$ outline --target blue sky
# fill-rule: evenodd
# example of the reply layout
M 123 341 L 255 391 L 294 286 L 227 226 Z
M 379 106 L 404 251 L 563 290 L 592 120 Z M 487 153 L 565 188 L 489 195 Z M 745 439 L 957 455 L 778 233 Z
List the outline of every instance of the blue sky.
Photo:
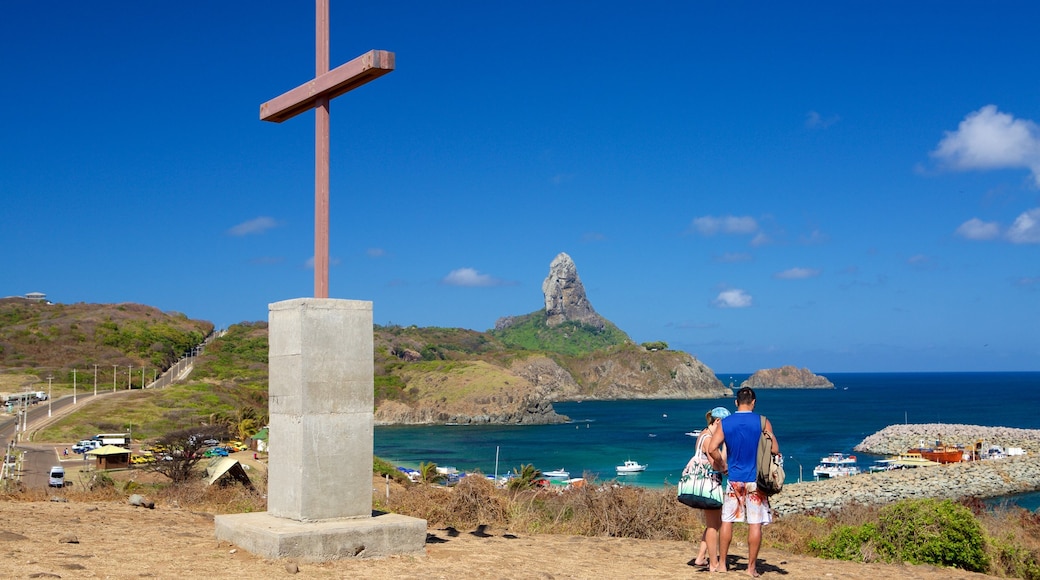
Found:
M 558 252 L 572 255 L 595 309 L 640 342 L 660 339 L 695 355 L 721 374 L 791 364 L 821 372 L 1040 370 L 1040 99 L 1038 5 L 1032 2 L 599 2 L 528 2 L 521 5 L 487 2 L 360 4 L 332 1 L 332 66 L 375 48 L 396 52 L 396 71 L 332 102 L 330 297 L 373 300 L 376 323 L 490 329 L 498 318 L 542 308 L 541 284 Z M 55 302 L 140 302 L 218 324 L 266 319 L 268 303 L 313 294 L 313 112 L 277 125 L 258 121 L 259 105 L 314 76 L 314 7 L 310 2 L 186 2 L 20 2 L 6 7 L 0 26 L 0 190 L 1 296 L 43 291 Z

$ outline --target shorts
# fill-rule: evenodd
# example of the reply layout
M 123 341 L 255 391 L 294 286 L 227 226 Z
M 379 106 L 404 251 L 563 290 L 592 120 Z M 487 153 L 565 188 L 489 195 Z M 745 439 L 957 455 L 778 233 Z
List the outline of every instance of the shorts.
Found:
M 772 520 L 771 510 L 767 496 L 758 490 L 754 482 L 741 482 L 729 481 L 722 508 L 722 522 L 742 522 L 750 524 L 757 524 L 768 525 Z

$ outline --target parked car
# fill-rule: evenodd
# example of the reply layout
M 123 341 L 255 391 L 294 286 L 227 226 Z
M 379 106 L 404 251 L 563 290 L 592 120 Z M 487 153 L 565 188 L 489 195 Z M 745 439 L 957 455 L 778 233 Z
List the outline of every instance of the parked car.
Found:
M 50 469 L 48 485 L 51 487 L 65 487 L 65 472 L 63 466 L 54 466 Z

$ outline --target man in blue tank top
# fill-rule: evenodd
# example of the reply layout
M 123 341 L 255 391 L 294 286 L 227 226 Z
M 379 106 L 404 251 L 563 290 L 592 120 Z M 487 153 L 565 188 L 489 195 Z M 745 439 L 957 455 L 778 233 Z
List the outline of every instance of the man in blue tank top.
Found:
M 753 577 L 758 577 L 756 562 L 762 539 L 762 526 L 771 523 L 772 517 L 768 497 L 757 489 L 757 451 L 762 429 L 760 415 L 754 412 L 756 400 L 754 391 L 748 387 L 742 387 L 737 394 L 737 411 L 721 421 L 721 429 L 717 430 L 706 448 L 717 470 L 728 475 L 728 486 L 722 510 L 722 523 L 720 529 L 720 564 L 728 570 L 727 558 L 729 545 L 732 538 L 734 522 L 745 522 L 749 525 L 748 538 L 749 549 L 747 573 Z M 779 448 L 775 436 L 773 436 L 772 454 L 779 454 Z M 725 442 L 727 453 L 725 458 L 720 451 L 720 446 Z M 771 424 L 766 420 L 765 427 L 769 434 L 773 433 Z

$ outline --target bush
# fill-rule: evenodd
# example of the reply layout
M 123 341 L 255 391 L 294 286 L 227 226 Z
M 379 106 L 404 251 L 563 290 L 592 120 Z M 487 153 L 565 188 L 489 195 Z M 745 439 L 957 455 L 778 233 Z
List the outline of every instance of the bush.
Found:
M 808 543 L 812 554 L 822 558 L 854 561 L 859 562 L 870 561 L 874 559 L 870 546 L 877 534 L 877 527 L 872 524 L 866 524 L 861 526 L 839 525 L 825 538 L 821 540 L 812 540 Z
M 899 561 L 915 564 L 926 564 L 955 567 L 971 571 L 985 571 L 988 566 L 985 537 L 982 527 L 969 508 L 948 500 L 923 499 L 901 501 L 883 508 L 878 512 L 877 523 L 868 522 L 861 525 L 837 525 L 824 540 L 810 541 L 810 547 L 814 555 L 826 558 L 860 561 Z
M 988 561 L 982 527 L 968 508 L 949 500 L 924 499 L 902 501 L 885 507 L 880 511 L 877 529 L 877 548 L 881 556 L 916 564 L 920 563 L 956 567 L 971 571 L 983 571 L 987 569 Z

